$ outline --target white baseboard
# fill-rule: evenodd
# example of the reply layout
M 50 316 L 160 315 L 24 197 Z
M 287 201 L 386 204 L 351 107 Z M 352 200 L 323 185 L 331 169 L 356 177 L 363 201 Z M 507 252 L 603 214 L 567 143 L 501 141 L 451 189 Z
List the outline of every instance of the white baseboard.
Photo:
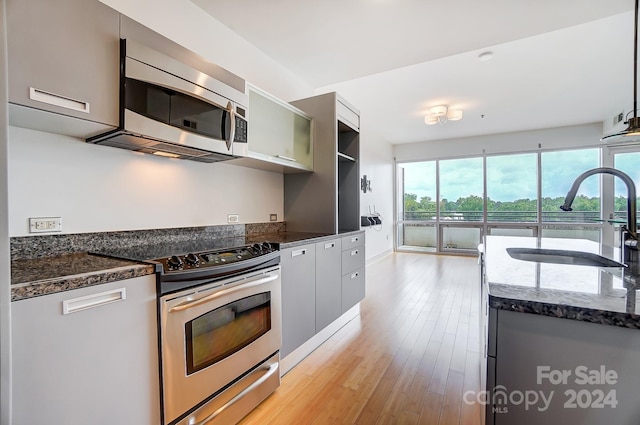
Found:
M 290 370 L 310 354 L 350 321 L 360 314 L 360 302 L 353 307 L 341 316 L 299 347 L 284 358 L 280 360 L 280 373 L 282 377 L 284 375 Z
M 367 258 L 366 264 L 368 265 L 372 263 L 380 260 L 393 253 L 393 249 L 388 249 L 368 259 Z

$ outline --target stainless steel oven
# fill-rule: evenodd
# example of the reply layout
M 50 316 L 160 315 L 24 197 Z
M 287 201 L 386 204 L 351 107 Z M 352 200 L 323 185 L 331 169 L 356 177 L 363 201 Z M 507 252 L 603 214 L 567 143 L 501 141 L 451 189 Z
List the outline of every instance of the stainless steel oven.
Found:
M 229 250 L 169 257 L 163 261 L 165 269 L 163 286 L 168 292 L 159 297 L 161 361 L 164 424 L 177 425 L 233 424 L 237 422 L 277 388 L 280 382 L 279 351 L 281 344 L 281 283 L 278 251 L 248 246 Z M 188 286 L 184 289 L 174 290 L 182 286 Z

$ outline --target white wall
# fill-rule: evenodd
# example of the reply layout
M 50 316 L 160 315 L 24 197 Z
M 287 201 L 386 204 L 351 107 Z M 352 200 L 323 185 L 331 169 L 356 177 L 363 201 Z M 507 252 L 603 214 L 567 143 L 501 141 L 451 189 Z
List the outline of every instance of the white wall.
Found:
M 600 138 L 602 137 L 602 123 L 580 125 L 547 129 L 489 135 L 420 143 L 414 143 L 395 145 L 393 150 L 396 161 L 403 162 L 467 156 L 479 156 L 485 154 L 509 153 L 525 151 L 548 150 L 585 147 L 590 146 L 601 146 Z
M 370 131 L 367 125 L 367 116 L 363 115 L 361 119 L 360 148 L 360 177 L 366 175 L 371 182 L 372 191 L 365 193 L 360 192 L 360 203 L 361 215 L 369 214 L 369 207 L 379 213 L 383 221 L 381 226 L 363 227 L 366 233 L 366 253 L 367 261 L 393 251 L 393 230 L 394 226 L 393 207 L 393 184 L 394 178 L 393 173 L 392 146 L 378 134 Z
M 9 161 L 9 227 L 11 237 L 28 235 L 28 217 L 62 217 L 63 233 L 72 233 L 197 226 L 227 223 L 227 213 L 239 214 L 241 223 L 269 221 L 269 213 L 276 213 L 281 220 L 283 216 L 283 174 L 262 171 L 221 163 L 210 164 L 162 158 L 121 149 L 89 144 L 73 138 L 10 126 Z
M 103 3 L 196 53 L 208 60 L 234 73 L 275 96 L 287 101 L 307 97 L 313 95 L 313 88 L 286 68 L 279 64 L 218 21 L 206 13 L 192 2 L 188 0 L 99 0 Z

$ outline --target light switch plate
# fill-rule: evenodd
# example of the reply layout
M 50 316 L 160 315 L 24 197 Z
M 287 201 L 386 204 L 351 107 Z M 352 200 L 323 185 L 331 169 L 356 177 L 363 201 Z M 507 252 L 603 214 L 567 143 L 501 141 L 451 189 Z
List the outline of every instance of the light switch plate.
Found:
M 270 221 L 274 222 L 277 221 L 277 214 L 270 214 Z
M 62 226 L 61 217 L 36 217 L 34 218 L 29 218 L 29 232 L 32 233 L 62 232 Z
M 239 215 L 237 214 L 228 214 L 228 223 L 238 223 L 239 221 Z

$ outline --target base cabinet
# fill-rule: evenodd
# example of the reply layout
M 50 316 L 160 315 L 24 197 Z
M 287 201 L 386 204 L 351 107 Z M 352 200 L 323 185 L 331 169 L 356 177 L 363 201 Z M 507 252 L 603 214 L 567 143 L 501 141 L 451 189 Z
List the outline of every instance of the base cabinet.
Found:
M 12 348 L 13 366 L 12 403 L 14 424 L 58 424 L 73 425 L 156 424 L 160 423 L 159 381 L 155 275 L 151 275 L 18 301 L 12 303 Z
M 364 233 L 359 234 L 347 236 L 281 250 L 282 302 L 282 318 L 283 336 L 281 357 L 284 358 L 339 318 L 365 297 L 365 266 Z
M 282 340 L 281 357 L 284 357 L 301 345 L 315 334 L 316 327 L 315 298 L 315 244 L 310 244 L 281 250 L 282 308 Z
M 487 420 L 487 424 L 505 425 L 516 424 L 524 425 L 545 424 L 553 425 L 570 424 L 594 425 L 599 424 L 636 425 L 640 416 L 640 395 L 636 389 L 640 380 L 640 330 L 510 311 L 492 309 L 492 313 L 497 313 L 497 323 L 495 339 L 496 348 L 495 357 L 489 356 L 487 368 L 487 386 L 491 391 L 489 401 L 493 402 Z
M 365 247 L 363 235 L 350 235 L 342 238 L 342 254 L 341 271 L 342 275 L 341 294 L 342 312 L 345 312 L 362 300 L 365 296 Z
M 336 319 L 343 313 L 342 306 L 342 281 L 341 268 L 336 266 L 341 264 L 341 239 L 336 239 L 328 241 L 316 243 L 316 283 L 315 287 L 316 301 L 316 332 L 319 332 Z

